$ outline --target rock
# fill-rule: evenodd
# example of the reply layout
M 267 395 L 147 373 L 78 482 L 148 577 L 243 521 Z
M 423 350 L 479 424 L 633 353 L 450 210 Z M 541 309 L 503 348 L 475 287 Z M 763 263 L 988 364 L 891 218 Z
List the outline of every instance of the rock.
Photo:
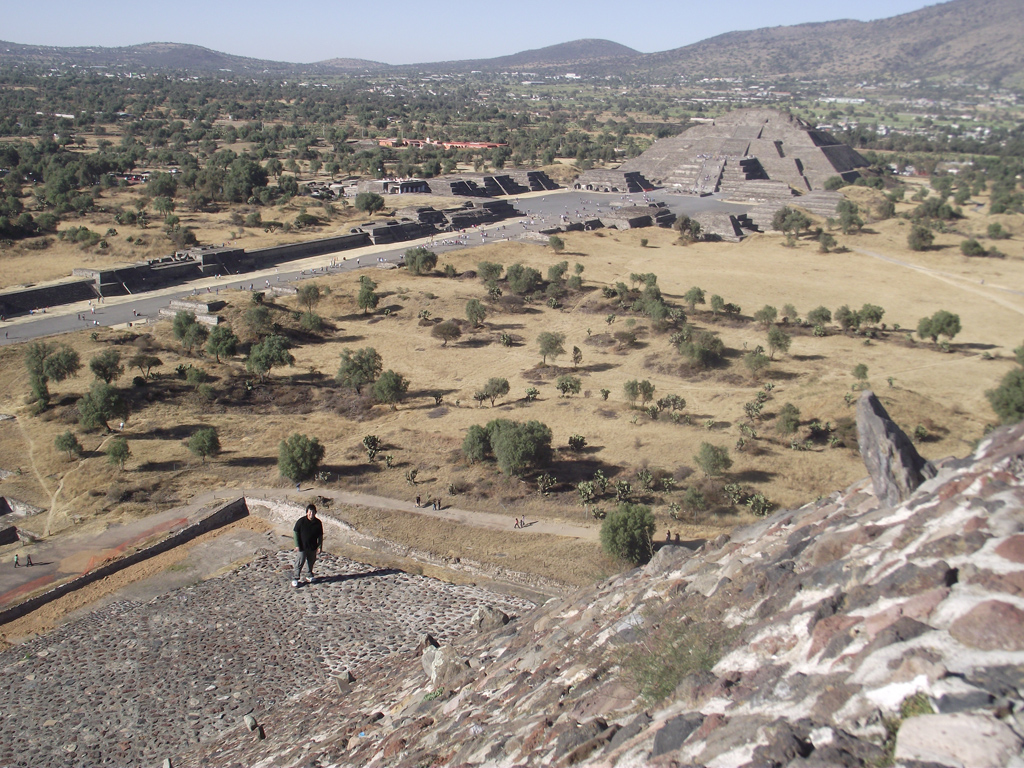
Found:
M 652 758 L 678 749 L 694 731 L 702 725 L 704 718 L 701 713 L 688 713 L 671 718 L 658 730 L 655 736 L 654 743 L 651 754 Z
M 871 478 L 876 497 L 883 503 L 894 506 L 908 498 L 924 480 L 932 478 L 936 475 L 935 467 L 920 456 L 907 436 L 892 420 L 874 393 L 869 390 L 862 393 L 857 404 L 856 420 L 860 453 Z
M 951 635 L 957 640 L 970 647 L 991 651 L 996 650 L 1019 651 L 1024 650 L 1024 611 L 1009 603 L 997 600 L 988 600 L 977 605 L 964 615 L 954 621 L 949 630 Z
M 255 718 L 250 714 L 246 714 L 243 719 L 248 731 L 252 732 L 256 730 L 258 726 Z
M 1006 559 L 1016 563 L 1024 563 L 1024 535 L 1017 535 L 1008 538 L 1001 542 L 995 549 L 995 554 Z
M 464 673 L 471 669 L 468 664 L 453 647 L 445 645 L 438 648 L 429 647 L 422 656 L 423 667 L 430 679 L 431 687 L 436 688 L 448 685 Z
M 896 761 L 910 761 L 935 762 L 943 765 L 974 766 L 979 768 L 1005 765 L 1013 758 L 1019 755 L 1022 745 L 1021 740 L 1010 727 L 989 715 L 956 713 L 958 714 L 924 715 L 906 720 L 899 729 L 895 752 Z
M 505 625 L 511 620 L 509 616 L 499 609 L 486 605 L 480 607 L 473 616 L 472 622 L 478 632 L 485 632 Z

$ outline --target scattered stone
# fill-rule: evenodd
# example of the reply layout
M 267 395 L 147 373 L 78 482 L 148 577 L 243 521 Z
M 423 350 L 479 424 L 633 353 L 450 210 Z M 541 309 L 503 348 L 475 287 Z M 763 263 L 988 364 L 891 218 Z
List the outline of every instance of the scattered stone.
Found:
M 476 628 L 478 632 L 484 632 L 504 626 L 510 621 L 510 617 L 505 613 L 499 609 L 489 606 L 481 606 L 473 616 L 473 624 Z
M 663 726 L 656 733 L 651 754 L 652 758 L 678 749 L 694 731 L 701 727 L 705 717 L 699 713 L 692 713 L 677 716 L 667 720 Z
M 951 635 L 960 642 L 970 647 L 991 651 L 997 650 L 1016 651 L 1024 650 L 1024 611 L 1009 603 L 997 600 L 988 600 L 977 605 L 966 614 L 954 621 L 949 630 Z

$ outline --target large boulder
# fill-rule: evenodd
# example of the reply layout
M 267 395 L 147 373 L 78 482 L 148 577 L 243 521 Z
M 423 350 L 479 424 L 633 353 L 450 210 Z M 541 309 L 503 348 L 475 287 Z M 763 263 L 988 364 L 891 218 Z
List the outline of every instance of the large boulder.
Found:
M 429 677 L 431 686 L 435 689 L 442 686 L 448 686 L 470 670 L 468 663 L 452 646 L 446 645 L 439 647 L 427 646 L 421 659 L 424 670 Z
M 908 498 L 925 480 L 935 477 L 936 467 L 920 456 L 907 436 L 893 421 L 874 393 L 869 390 L 862 393 L 857 403 L 856 420 L 860 453 L 871 478 L 876 497 L 885 504 L 895 506 Z

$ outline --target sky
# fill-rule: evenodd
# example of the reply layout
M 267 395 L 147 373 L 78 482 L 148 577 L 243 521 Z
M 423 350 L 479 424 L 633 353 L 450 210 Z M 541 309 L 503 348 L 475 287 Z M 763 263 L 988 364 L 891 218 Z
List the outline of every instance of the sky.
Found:
M 341 0 L 286 3 L 261 0 L 187 0 L 158 4 L 149 0 L 50 0 L 42 5 L 19 0 L 1 0 L 0 40 L 35 45 L 116 47 L 151 42 L 191 43 L 229 54 L 294 63 L 309 63 L 334 58 L 355 58 L 397 64 L 490 58 L 583 38 L 608 39 L 646 53 L 679 48 L 726 32 L 851 18 L 864 21 L 890 17 L 936 4 L 922 0 L 862 0 L 855 2 L 784 0 L 650 0 L 646 4 L 609 0 L 525 0 L 448 3 L 402 0 L 376 2 Z

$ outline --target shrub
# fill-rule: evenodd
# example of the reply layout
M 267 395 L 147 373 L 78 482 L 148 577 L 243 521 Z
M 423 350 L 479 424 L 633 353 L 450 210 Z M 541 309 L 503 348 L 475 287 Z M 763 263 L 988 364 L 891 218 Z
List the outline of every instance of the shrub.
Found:
M 962 254 L 969 257 L 978 257 L 987 255 L 986 249 L 975 239 L 972 238 L 961 242 L 960 247 Z
M 950 340 L 961 331 L 960 317 L 945 310 L 939 310 L 929 318 L 920 318 L 918 325 L 918 333 L 921 338 L 931 338 L 932 342 L 937 342 L 939 334 L 945 336 Z
M 996 388 L 986 392 L 986 396 L 1002 424 L 1012 424 L 1024 420 L 1024 369 L 1016 368 L 1007 373 Z
M 934 241 L 934 234 L 927 227 L 920 225 L 914 225 L 911 230 L 908 236 L 908 246 L 911 250 L 918 251 L 923 251 L 930 247 Z
M 297 483 L 313 477 L 316 473 L 324 457 L 325 449 L 316 437 L 310 438 L 302 434 L 296 433 L 279 443 L 278 469 L 281 475 Z
M 221 449 L 218 434 L 216 429 L 212 427 L 198 429 L 189 439 L 188 444 L 189 451 L 195 455 L 201 457 L 203 464 L 207 457 L 218 454 Z
M 118 466 L 122 471 L 131 454 L 131 451 L 126 439 L 122 437 L 116 437 L 110 441 L 104 451 L 110 464 Z
M 375 382 L 382 369 L 382 358 L 373 347 L 356 350 L 344 349 L 341 354 L 341 363 L 336 378 L 339 384 L 354 389 L 359 394 L 363 385 Z
M 785 403 L 780 410 L 776 424 L 776 429 L 780 434 L 787 435 L 795 433 L 799 427 L 800 423 L 800 412 L 798 408 L 790 403 Z
M 653 554 L 653 536 L 655 528 L 654 516 L 648 506 L 624 503 L 607 515 L 601 527 L 600 536 L 602 547 L 606 553 L 613 557 L 638 565 L 648 562 Z
M 698 452 L 695 456 L 695 462 L 706 476 L 713 477 L 724 474 L 732 465 L 732 461 L 728 454 L 728 448 L 721 447 L 702 441 Z
M 82 455 L 83 451 L 83 447 L 75 435 L 68 430 L 56 437 L 54 444 L 57 450 L 67 452 L 69 460 Z
M 446 346 L 449 341 L 457 340 L 461 337 L 462 333 L 461 329 L 458 324 L 451 320 L 446 320 L 434 326 L 431 331 L 431 336 L 437 339 L 441 339 L 443 342 L 442 346 Z
M 416 275 L 421 275 L 429 273 L 436 267 L 437 261 L 437 255 L 433 252 L 423 247 L 418 247 L 405 250 L 404 256 L 405 265 L 410 273 Z
M 582 435 L 574 434 L 569 437 L 568 442 L 569 448 L 575 452 L 579 452 L 583 450 L 586 445 L 586 438 Z
M 372 388 L 372 395 L 377 402 L 390 405 L 392 410 L 396 410 L 398 402 L 403 399 L 410 385 L 409 381 L 399 374 L 391 370 L 383 372 Z
M 579 393 L 581 389 L 581 378 L 567 374 L 558 377 L 556 381 L 556 387 L 563 396 L 567 397 Z

